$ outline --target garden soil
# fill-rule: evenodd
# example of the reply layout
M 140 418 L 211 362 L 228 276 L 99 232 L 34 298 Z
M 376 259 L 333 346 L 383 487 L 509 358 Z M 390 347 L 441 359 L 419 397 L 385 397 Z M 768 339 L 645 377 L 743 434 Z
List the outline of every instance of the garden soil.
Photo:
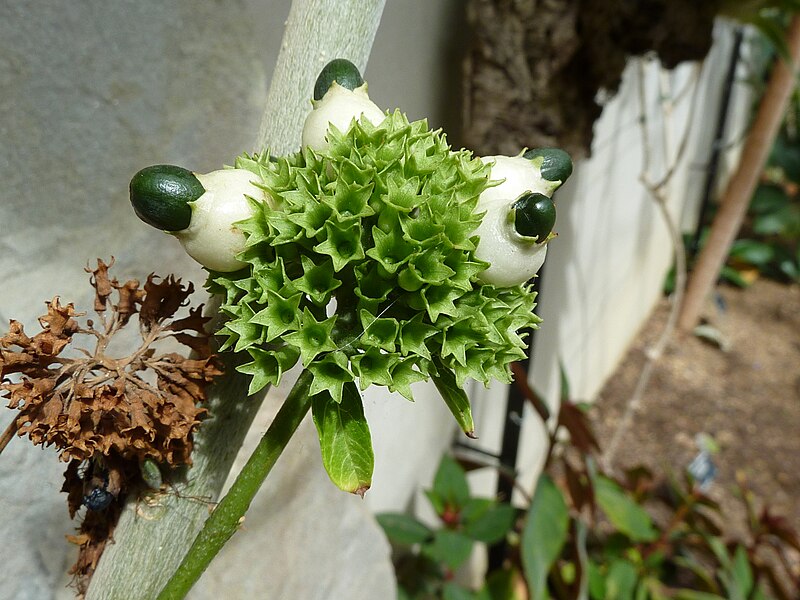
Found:
M 800 530 L 800 286 L 788 286 L 761 279 L 746 290 L 722 287 L 711 320 L 727 345 L 725 352 L 715 344 L 693 336 L 675 339 L 657 364 L 640 409 L 620 445 L 614 465 L 620 468 L 644 464 L 661 473 L 680 473 L 698 453 L 696 436 L 703 433 L 713 437 L 720 448 L 712 458 L 718 471 L 708 493 L 722 504 L 727 532 L 741 536 L 745 533 L 743 504 L 737 499 L 738 481 L 743 479 L 759 500 L 758 507 L 768 505 L 771 512 L 784 515 L 795 528 Z M 591 412 L 601 446 L 610 440 L 643 366 L 645 353 L 661 332 L 670 306 L 663 300 L 641 331 L 618 370 L 607 382 Z

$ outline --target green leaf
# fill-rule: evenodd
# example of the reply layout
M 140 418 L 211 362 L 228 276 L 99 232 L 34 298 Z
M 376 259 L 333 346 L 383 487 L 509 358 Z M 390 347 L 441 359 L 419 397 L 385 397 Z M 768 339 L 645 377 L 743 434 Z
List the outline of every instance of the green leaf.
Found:
M 423 547 L 423 551 L 430 557 L 435 560 L 442 563 L 451 569 L 456 569 L 468 559 L 471 553 L 474 541 L 458 532 L 446 529 L 441 529 L 434 532 L 434 539 L 432 543 Z
M 680 589 L 675 591 L 673 598 L 676 600 L 725 600 L 725 598 L 715 594 L 692 590 L 690 589 Z
M 772 261 L 775 255 L 773 247 L 769 244 L 757 241 L 744 239 L 739 239 L 732 244 L 730 252 L 731 257 L 754 266 L 761 267 Z
M 521 577 L 519 573 L 516 569 L 502 569 L 490 573 L 486 580 L 485 586 L 480 593 L 486 596 L 479 596 L 477 600 L 510 600 L 527 600 L 527 596 L 520 595 L 519 584 Z
M 567 537 L 569 518 L 568 510 L 561 492 L 552 480 L 543 473 L 539 479 L 522 534 L 521 549 L 523 570 L 528 583 L 532 598 L 547 598 L 546 584 L 549 571 L 559 556 Z
M 783 133 L 777 137 L 769 159 L 768 164 L 781 167 L 785 175 L 794 183 L 800 183 L 800 146 L 788 138 L 787 134 Z
M 329 393 L 324 392 L 316 395 L 312 400 L 312 414 L 319 438 L 323 464 L 331 480 L 342 490 L 362 495 L 370 488 L 374 462 L 374 458 L 369 428 L 363 412 L 362 400 L 354 381 L 344 385 L 341 403 L 335 402 Z
M 588 564 L 588 581 L 589 595 L 592 600 L 605 600 L 605 576 L 599 566 L 595 563 L 590 561 Z
M 622 560 L 616 560 L 611 564 L 606 578 L 605 585 L 606 600 L 633 600 L 633 597 L 638 577 L 636 568 L 629 562 Z
M 392 542 L 403 545 L 411 545 L 425 542 L 433 536 L 433 531 L 412 516 L 400 513 L 384 513 L 376 515 L 377 521 Z
M 457 385 L 455 377 L 452 371 L 436 360 L 438 374 L 433 376 L 432 379 L 437 389 L 441 395 L 445 403 L 455 418 L 458 424 L 468 437 L 476 437 L 474 433 L 474 425 L 469 398 L 462 388 Z
M 726 265 L 721 268 L 720 277 L 726 281 L 741 288 L 747 288 L 751 284 L 734 268 Z
M 765 236 L 775 235 L 782 236 L 789 236 L 796 235 L 800 230 L 800 207 L 792 205 L 787 205 L 773 212 L 761 214 L 756 217 L 753 223 L 753 229 L 755 233 Z
M 760 14 L 755 14 L 743 19 L 743 20 L 755 26 L 760 32 L 773 46 L 776 52 L 780 55 L 781 59 L 791 64 L 792 58 L 786 39 L 786 29 L 776 19 L 767 17 Z
M 774 212 L 787 204 L 789 199 L 783 188 L 775 185 L 766 184 L 762 184 L 757 187 L 750 204 L 750 211 L 757 214 L 761 214 Z
M 753 576 L 746 550 L 743 546 L 738 545 L 734 554 L 733 561 L 731 565 L 731 580 L 728 592 L 731 600 L 744 600 L 748 598 L 753 587 Z
M 516 516 L 516 510 L 510 504 L 497 504 L 490 500 L 473 498 L 467 503 L 462 512 L 463 532 L 471 538 L 488 544 L 492 544 L 504 539 L 512 527 Z
M 445 600 L 475 600 L 475 595 L 470 590 L 466 589 L 451 581 L 448 581 L 443 587 L 442 592 L 443 590 L 442 599 Z
M 615 483 L 606 477 L 598 476 L 595 480 L 595 497 L 598 504 L 615 527 L 633 541 L 638 542 L 648 542 L 656 540 L 658 535 L 647 512 L 635 502 Z
M 434 479 L 432 491 L 435 495 L 443 501 L 445 505 L 456 509 L 460 509 L 466 505 L 470 498 L 470 493 L 468 484 L 464 470 L 454 459 L 447 455 L 443 455 Z

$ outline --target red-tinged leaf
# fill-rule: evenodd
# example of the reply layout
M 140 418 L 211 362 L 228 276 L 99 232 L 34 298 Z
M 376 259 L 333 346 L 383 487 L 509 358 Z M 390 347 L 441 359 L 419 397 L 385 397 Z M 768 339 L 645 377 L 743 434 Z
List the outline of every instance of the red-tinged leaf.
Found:
M 598 451 L 599 447 L 598 443 L 590 427 L 586 413 L 579 408 L 575 404 L 567 402 L 562 402 L 559 412 L 558 419 L 558 425 L 565 428 L 569 434 L 572 443 L 582 454 L 590 454 L 594 451 Z
M 795 530 L 785 517 L 770 513 L 768 507 L 764 507 L 759 518 L 759 522 L 763 530 L 768 534 L 778 538 L 791 547 L 800 552 L 800 538 L 796 529 Z
M 563 468 L 568 491 L 573 505 L 577 511 L 581 511 L 585 506 L 594 506 L 594 494 L 591 480 L 585 472 L 581 470 L 577 470 L 570 464 L 568 460 L 564 459 L 562 463 Z
M 530 386 L 528 380 L 528 373 L 519 362 L 513 362 L 510 365 L 514 380 L 514 384 L 523 396 L 532 406 L 542 420 L 546 422 L 550 417 L 550 411 L 546 403 Z

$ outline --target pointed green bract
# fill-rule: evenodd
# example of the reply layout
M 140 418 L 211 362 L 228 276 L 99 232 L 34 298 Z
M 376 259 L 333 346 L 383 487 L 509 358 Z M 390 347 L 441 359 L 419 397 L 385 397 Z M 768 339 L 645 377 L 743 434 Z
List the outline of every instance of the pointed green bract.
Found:
M 319 153 L 308 149 L 274 160 L 268 154 L 239 156 L 235 166 L 252 171 L 271 203 L 257 203 L 252 217 L 238 225 L 248 239 L 246 249 L 237 257 L 249 266 L 237 273 L 211 273 L 209 289 L 223 298 L 221 310 L 228 319 L 221 332 L 225 347 L 250 354 L 251 360 L 239 368 L 253 377 L 252 390 L 278 381 L 284 371 L 300 359 L 313 375 L 313 391 L 336 405 L 345 401 L 347 390 L 382 384 L 412 401 L 412 384 L 436 376 L 436 382 L 461 428 L 471 433 L 473 425 L 463 384 L 469 377 L 487 384 L 491 378 L 510 381 L 509 363 L 524 356 L 524 332 L 540 321 L 533 313 L 535 294 L 527 287 L 500 288 L 482 284 L 476 276 L 488 266 L 473 255 L 478 241 L 474 234 L 482 215 L 475 212 L 479 195 L 489 184 L 491 168 L 465 150 L 451 151 L 442 132 L 430 130 L 425 121 L 410 122 L 397 111 L 378 124 L 353 121 L 347 131 L 329 130 L 329 149 Z
M 462 387 L 458 385 L 452 373 L 447 369 L 440 365 L 438 374 L 432 376 L 434 383 L 457 422 L 466 435 L 470 437 L 475 437 L 474 432 L 474 426 L 470 402 Z

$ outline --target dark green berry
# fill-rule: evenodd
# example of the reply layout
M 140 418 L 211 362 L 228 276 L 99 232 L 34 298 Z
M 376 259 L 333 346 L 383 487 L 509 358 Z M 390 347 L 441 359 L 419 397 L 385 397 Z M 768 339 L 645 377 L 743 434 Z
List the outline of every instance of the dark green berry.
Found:
M 556 217 L 555 205 L 549 197 L 539 193 L 529 193 L 523 195 L 513 203 L 512 207 L 514 211 L 514 225 L 518 234 L 527 237 L 537 237 L 537 241 L 541 243 L 552 231 Z
M 134 175 L 130 184 L 130 199 L 135 212 L 139 218 L 153 227 L 167 231 L 179 231 L 187 228 L 191 220 L 192 210 L 189 203 L 198 199 L 205 191 L 200 182 L 191 171 L 174 165 L 154 165 L 143 169 Z
M 557 148 L 538 148 L 526 151 L 523 155 L 523 157 L 530 160 L 541 157 L 542 161 L 540 171 L 543 178 L 548 181 L 558 181 L 563 184 L 571 174 L 573 170 L 573 165 L 569 154 L 562 150 Z
M 364 80 L 361 75 L 357 67 L 347 59 L 338 58 L 329 62 L 321 71 L 316 81 L 314 89 L 314 100 L 318 101 L 322 99 L 335 80 L 340 86 L 353 90 L 364 84 Z

